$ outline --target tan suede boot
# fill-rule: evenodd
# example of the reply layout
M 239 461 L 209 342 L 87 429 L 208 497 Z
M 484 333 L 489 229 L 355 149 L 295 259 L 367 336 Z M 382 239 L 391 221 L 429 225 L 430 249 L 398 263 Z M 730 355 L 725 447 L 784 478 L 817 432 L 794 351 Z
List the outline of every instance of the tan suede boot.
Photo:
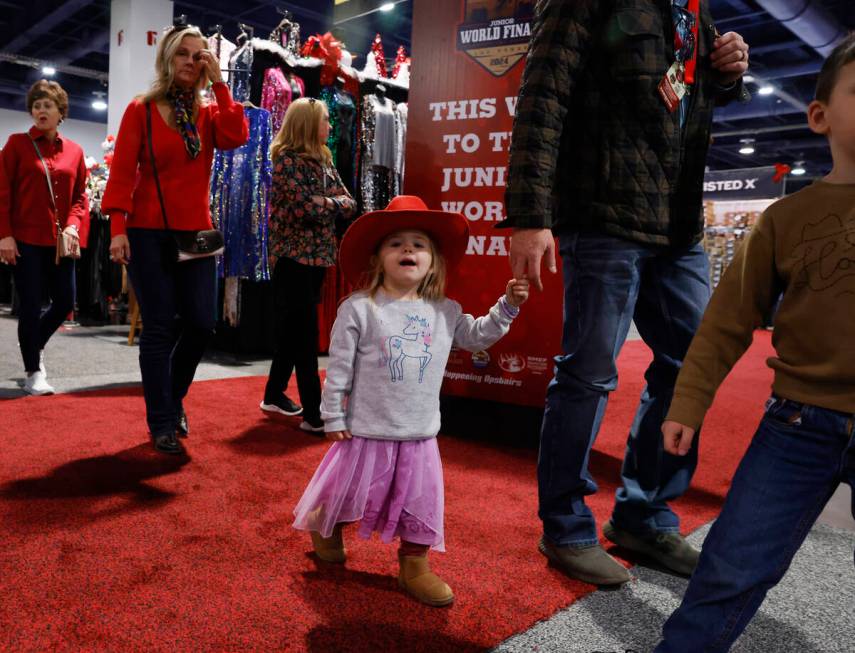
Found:
M 419 601 L 428 605 L 436 607 L 446 606 L 453 602 L 454 597 L 451 589 L 444 581 L 431 571 L 428 562 L 427 556 L 408 556 L 399 554 L 400 571 L 399 576 L 399 586 Z
M 326 562 L 342 564 L 346 561 L 346 551 L 343 544 L 342 531 L 343 524 L 336 524 L 333 532 L 331 536 L 327 538 L 322 537 L 320 533 L 316 531 L 310 531 L 314 551 L 318 558 Z

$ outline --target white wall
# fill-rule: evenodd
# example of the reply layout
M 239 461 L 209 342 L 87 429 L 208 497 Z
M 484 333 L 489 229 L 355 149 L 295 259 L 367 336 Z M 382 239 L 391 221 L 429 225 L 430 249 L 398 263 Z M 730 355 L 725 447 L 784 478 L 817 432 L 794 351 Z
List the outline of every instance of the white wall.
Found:
M 59 130 L 62 135 L 78 143 L 83 149 L 86 155 L 101 161 L 103 154 L 101 145 L 107 134 L 107 124 L 73 119 L 68 119 L 60 125 Z M 30 114 L 24 111 L 17 111 L 5 109 L 0 109 L 0 148 L 5 144 L 10 134 L 27 131 L 33 124 Z

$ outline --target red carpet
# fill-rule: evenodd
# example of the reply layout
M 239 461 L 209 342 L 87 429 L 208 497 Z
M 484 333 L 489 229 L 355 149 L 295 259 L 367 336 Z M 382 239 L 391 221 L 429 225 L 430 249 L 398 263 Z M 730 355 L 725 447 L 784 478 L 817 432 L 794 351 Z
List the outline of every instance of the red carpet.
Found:
M 435 568 L 455 590 L 457 601 L 450 609 L 432 609 L 416 604 L 397 590 L 395 547 L 349 538 L 350 560 L 345 569 L 314 563 L 306 535 L 290 529 L 291 511 L 327 446 L 323 441 L 295 429 L 297 422 L 266 420 L 258 410 L 264 379 L 247 378 L 195 383 L 186 405 L 191 424 L 190 460 L 156 456 L 143 438 L 143 403 L 139 389 L 123 389 L 0 402 L 0 521 L 3 531 L 0 567 L 0 651 L 101 650 L 470 651 L 489 647 L 545 618 L 593 589 L 550 570 L 537 552 L 535 451 L 493 447 L 448 437 L 440 438 L 447 483 L 447 554 L 433 555 Z M 702 461 L 692 490 L 677 504 L 688 532 L 715 517 L 734 469 L 759 418 L 772 376 L 762 363 L 771 350 L 769 334 L 759 333 L 754 347 L 723 388 L 703 434 Z M 608 517 L 628 430 L 649 356 L 641 343 L 629 343 L 622 357 L 620 386 L 612 400 L 591 466 L 602 490 L 589 502 L 600 521 Z

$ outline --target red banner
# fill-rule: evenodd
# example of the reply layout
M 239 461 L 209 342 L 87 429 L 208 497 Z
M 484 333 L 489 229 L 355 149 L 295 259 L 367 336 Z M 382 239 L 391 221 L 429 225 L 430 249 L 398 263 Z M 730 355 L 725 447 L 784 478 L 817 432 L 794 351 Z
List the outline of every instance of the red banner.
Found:
M 511 230 L 493 228 L 504 216 L 503 193 L 506 185 L 509 141 L 529 34 L 533 2 L 498 0 L 445 0 L 444 2 L 414 2 L 413 47 L 406 157 L 405 193 L 421 196 L 429 207 L 462 212 L 469 221 L 471 234 L 465 262 L 449 282 L 449 296 L 461 302 L 465 311 L 478 315 L 484 314 L 502 293 L 511 274 L 508 258 Z M 562 297 L 561 275 L 546 274 L 544 293 L 534 291 L 507 336 L 489 350 L 473 353 L 456 349 L 452 351 L 443 388 L 446 394 L 542 407 L 547 384 L 552 374 L 552 357 L 560 352 Z

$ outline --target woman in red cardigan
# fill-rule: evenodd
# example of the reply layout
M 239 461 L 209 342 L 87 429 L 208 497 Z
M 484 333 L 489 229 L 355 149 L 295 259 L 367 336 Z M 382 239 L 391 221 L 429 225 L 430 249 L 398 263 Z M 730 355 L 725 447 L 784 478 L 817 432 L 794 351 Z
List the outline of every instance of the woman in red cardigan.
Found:
M 73 309 L 75 286 L 74 259 L 67 258 L 56 259 L 57 221 L 73 252 L 79 254 L 79 231 L 85 232 L 89 214 L 85 191 L 86 175 L 83 150 L 78 144 L 60 135 L 57 130 L 68 111 L 68 95 L 57 82 L 40 80 L 27 92 L 27 107 L 35 125 L 26 133 L 11 134 L 0 156 L 0 262 L 13 266 L 15 285 L 20 301 L 18 337 L 26 374 L 24 390 L 33 395 L 53 394 L 54 390 L 47 382 L 42 353 L 45 345 Z M 47 311 L 42 314 L 42 298 L 46 289 L 52 303 Z
M 148 425 L 155 449 L 167 454 L 181 454 L 185 450 L 177 436 L 187 436 L 188 426 L 182 403 L 216 323 L 216 264 L 213 256 L 178 263 L 176 244 L 171 231 L 193 231 L 213 228 L 209 208 L 209 190 L 214 148 L 234 149 L 248 140 L 248 129 L 242 106 L 233 100 L 227 86 L 222 81 L 219 64 L 197 27 L 182 25 L 171 28 L 161 38 L 156 55 L 156 80 L 148 93 L 132 101 L 125 112 L 118 132 L 112 166 L 101 208 L 110 215 L 112 237 L 110 251 L 113 259 L 126 264 L 140 306 L 143 328 L 140 339 L 140 363 Z M 151 139 L 164 206 L 162 210 L 149 153 L 146 107 L 150 110 Z M 205 101 L 201 94 L 210 80 L 216 102 Z

